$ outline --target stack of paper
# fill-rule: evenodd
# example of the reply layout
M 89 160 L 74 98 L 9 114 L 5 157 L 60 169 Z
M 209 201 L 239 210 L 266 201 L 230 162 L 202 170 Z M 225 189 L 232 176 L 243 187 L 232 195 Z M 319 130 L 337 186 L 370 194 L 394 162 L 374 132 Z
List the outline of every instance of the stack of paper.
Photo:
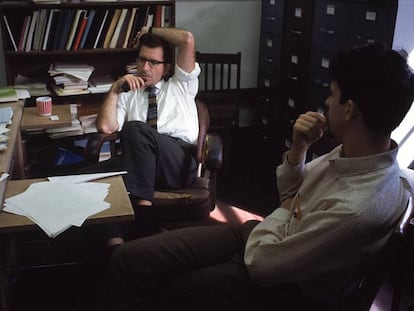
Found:
M 10 102 L 17 101 L 18 99 L 17 94 L 14 88 L 10 86 L 5 86 L 7 87 L 1 87 L 0 90 L 0 102 Z
M 126 173 L 124 172 L 115 172 L 117 173 L 95 174 L 90 174 L 69 176 L 49 178 L 50 181 L 40 182 L 32 184 L 25 192 L 9 198 L 5 200 L 5 206 L 4 211 L 20 215 L 26 216 L 42 228 L 49 237 L 55 237 L 72 226 L 81 226 L 88 217 L 109 208 L 110 204 L 104 201 L 107 195 L 110 184 L 100 183 L 88 183 L 87 181 L 109 176 Z
M 44 79 L 26 77 L 22 75 L 18 74 L 15 79 L 14 85 L 13 87 L 17 90 L 27 90 L 30 94 L 30 96 L 39 96 L 48 95 L 51 93 L 50 92 L 47 88 L 47 81 Z
M 89 84 L 89 91 L 92 93 L 104 93 L 108 91 L 111 87 L 114 81 L 111 76 L 104 76 L 102 77 L 95 77 L 90 79 Z
M 51 76 L 54 77 L 55 81 L 58 79 L 57 83 L 52 84 L 51 86 L 56 93 L 60 96 L 72 95 L 81 94 L 85 94 L 89 93 L 88 86 L 87 82 L 91 75 L 94 70 L 94 67 L 86 64 L 68 64 L 60 63 L 56 62 L 55 64 L 51 64 L 48 71 Z M 77 86 L 73 87 L 73 81 L 78 81 Z M 63 83 L 62 80 L 66 80 L 66 84 Z M 57 76 L 63 76 L 67 78 L 59 77 Z M 71 83 L 71 87 L 67 86 Z M 71 82 L 68 81 L 71 79 Z

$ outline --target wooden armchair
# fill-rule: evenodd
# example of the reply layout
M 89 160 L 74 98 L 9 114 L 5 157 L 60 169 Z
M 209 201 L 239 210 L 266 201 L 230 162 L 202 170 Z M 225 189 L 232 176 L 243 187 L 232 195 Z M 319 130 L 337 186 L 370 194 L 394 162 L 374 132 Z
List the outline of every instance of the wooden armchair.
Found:
M 160 222 L 189 221 L 195 221 L 207 219 L 209 214 L 215 207 L 217 174 L 221 167 L 222 163 L 222 139 L 217 135 L 207 134 L 209 127 L 209 113 L 207 108 L 202 101 L 196 100 L 199 120 L 199 133 L 197 146 L 197 150 L 195 155 L 199 166 L 199 172 L 198 176 L 193 184 L 185 188 L 176 190 L 166 189 L 156 189 L 154 196 L 154 200 L 152 209 L 157 211 L 157 216 Z M 87 163 L 91 164 L 99 162 L 99 153 L 105 141 L 110 143 L 111 158 L 114 159 L 120 155 L 120 141 L 118 133 L 110 134 L 93 133 L 88 136 L 87 142 L 84 153 Z

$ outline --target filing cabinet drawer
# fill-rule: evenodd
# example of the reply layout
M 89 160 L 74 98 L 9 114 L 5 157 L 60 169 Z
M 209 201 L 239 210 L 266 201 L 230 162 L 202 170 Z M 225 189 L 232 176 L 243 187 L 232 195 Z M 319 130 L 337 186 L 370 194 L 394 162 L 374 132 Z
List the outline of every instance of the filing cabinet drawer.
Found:
M 298 0 L 294 1 L 290 0 L 286 5 L 286 14 L 285 18 L 286 22 L 286 35 L 297 41 L 302 40 L 308 41 L 311 35 L 311 31 L 313 8 L 313 1 L 303 0 Z
M 350 22 L 350 29 L 349 33 L 353 35 L 349 39 L 349 45 L 373 42 L 378 41 L 391 45 L 393 39 L 394 27 L 390 27 L 390 25 L 394 25 L 396 16 L 397 6 L 378 6 L 367 4 L 353 3 L 352 8 Z
M 274 51 L 276 53 L 271 54 L 266 51 L 262 52 L 261 54 L 259 66 L 259 70 L 271 76 L 275 77 L 280 75 L 280 49 L 278 49 Z
M 306 108 L 306 110 L 317 111 L 320 109 L 324 110 L 326 109 L 325 104 L 325 102 L 330 93 L 329 84 L 330 86 L 329 82 L 323 82 L 316 77 L 314 77 L 310 79 L 309 84 L 309 93 L 310 93 Z
M 286 48 L 283 55 L 282 62 L 281 67 L 282 65 L 282 74 L 291 76 L 295 77 L 302 76 L 306 73 L 309 65 L 309 48 L 296 48 L 291 46 Z
M 260 72 L 259 75 L 258 83 L 258 87 L 262 89 L 273 89 L 278 87 L 279 83 L 279 80 L 276 76 L 276 78 L 269 75 L 264 72 Z
M 267 0 L 262 2 L 262 31 L 269 34 L 277 35 L 281 36 L 282 34 L 284 18 L 284 1 L 280 0 Z
M 337 54 L 337 50 L 325 50 L 318 48 L 314 47 L 311 52 L 310 65 L 310 76 L 316 77 L 323 83 L 329 81 L 329 67 L 332 59 Z
M 319 46 L 331 49 L 337 49 L 340 47 L 340 43 L 344 41 L 347 37 L 348 25 L 347 27 L 350 17 L 350 8 L 347 2 L 340 1 L 334 1 L 324 0 L 316 2 L 314 10 L 314 19 L 312 39 L 313 43 Z
M 260 49 L 260 55 L 266 57 L 272 57 L 272 58 L 280 56 L 281 47 L 282 43 L 281 37 L 273 36 L 266 34 L 262 34 L 261 38 Z

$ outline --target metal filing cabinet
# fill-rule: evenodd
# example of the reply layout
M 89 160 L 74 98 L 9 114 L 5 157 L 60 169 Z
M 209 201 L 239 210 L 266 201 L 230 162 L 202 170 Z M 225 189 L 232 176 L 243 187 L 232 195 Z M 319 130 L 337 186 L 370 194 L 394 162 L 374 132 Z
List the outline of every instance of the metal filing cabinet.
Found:
M 352 1 L 340 0 L 317 0 L 314 6 L 314 17 L 313 24 L 310 63 L 308 96 L 306 110 L 323 110 L 325 101 L 329 93 L 329 86 L 330 80 L 328 74 L 330 62 L 340 49 L 352 45 L 378 41 L 382 42 L 391 47 L 393 37 L 397 8 L 398 4 L 397 1 L 370 1 L 356 0 Z M 335 143 L 331 142 L 322 141 L 311 148 L 310 159 L 330 150 Z
M 277 135 L 280 131 L 279 127 L 280 123 L 277 119 L 278 114 L 277 107 L 278 94 L 280 89 L 280 80 L 281 52 L 283 44 L 283 34 L 284 20 L 285 0 L 263 0 L 262 5 L 262 19 L 260 45 L 258 78 L 259 98 L 260 99 L 258 112 L 259 116 L 259 126 L 262 128 L 265 138 L 270 138 L 272 149 L 276 149 L 278 139 Z
M 305 109 L 306 104 L 309 62 L 309 58 L 313 11 L 313 1 L 305 0 L 289 0 L 286 5 L 285 14 L 285 25 L 284 38 L 281 63 L 281 99 L 279 105 L 279 111 L 281 115 L 280 121 L 282 125 L 281 136 L 281 142 L 284 147 L 289 148 L 292 134 L 292 125 L 301 112 Z
M 399 0 L 262 0 L 262 20 L 258 86 L 261 93 L 261 107 L 268 107 L 262 110 L 262 120 L 268 121 L 279 153 L 284 152 L 290 145 L 293 124 L 299 114 L 309 110 L 323 109 L 325 100 L 329 94 L 329 80 L 328 71 L 331 60 L 341 48 L 366 42 L 380 41 L 391 47 L 392 43 Z M 312 148 L 310 159 L 332 148 L 332 142 L 321 141 Z

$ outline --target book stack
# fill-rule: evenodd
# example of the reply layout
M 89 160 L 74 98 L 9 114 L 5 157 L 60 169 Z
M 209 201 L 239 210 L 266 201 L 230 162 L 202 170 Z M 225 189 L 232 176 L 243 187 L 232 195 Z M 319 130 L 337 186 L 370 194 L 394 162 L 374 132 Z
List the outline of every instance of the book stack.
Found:
M 111 87 L 114 81 L 111 76 L 107 75 L 108 76 L 98 77 L 94 77 L 89 80 L 89 86 L 88 88 L 91 93 L 104 93 L 108 91 Z
M 26 90 L 29 92 L 30 96 L 37 96 L 50 95 L 50 92 L 47 87 L 47 81 L 44 79 L 27 77 L 20 74 L 18 74 L 15 79 L 13 87 L 17 90 Z
M 57 95 L 62 96 L 82 94 L 86 94 L 89 93 L 88 86 L 88 81 L 95 67 L 85 64 L 68 64 L 60 63 L 56 62 L 50 66 L 48 73 L 53 77 L 54 83 L 51 84 L 52 89 L 56 92 Z
M 44 51 L 59 50 L 76 51 L 82 49 L 109 48 L 131 48 L 133 40 L 137 32 L 144 26 L 169 27 L 171 23 L 171 5 L 142 5 L 138 7 L 118 8 L 109 7 L 85 8 L 41 8 L 37 9 L 17 22 L 8 20 L 6 14 L 2 17 L 9 36 L 8 48 L 17 51 Z
M 18 100 L 17 94 L 14 88 L 10 86 L 5 86 L 7 87 L 1 87 L 0 90 L 0 103 L 5 102 L 13 102 Z

